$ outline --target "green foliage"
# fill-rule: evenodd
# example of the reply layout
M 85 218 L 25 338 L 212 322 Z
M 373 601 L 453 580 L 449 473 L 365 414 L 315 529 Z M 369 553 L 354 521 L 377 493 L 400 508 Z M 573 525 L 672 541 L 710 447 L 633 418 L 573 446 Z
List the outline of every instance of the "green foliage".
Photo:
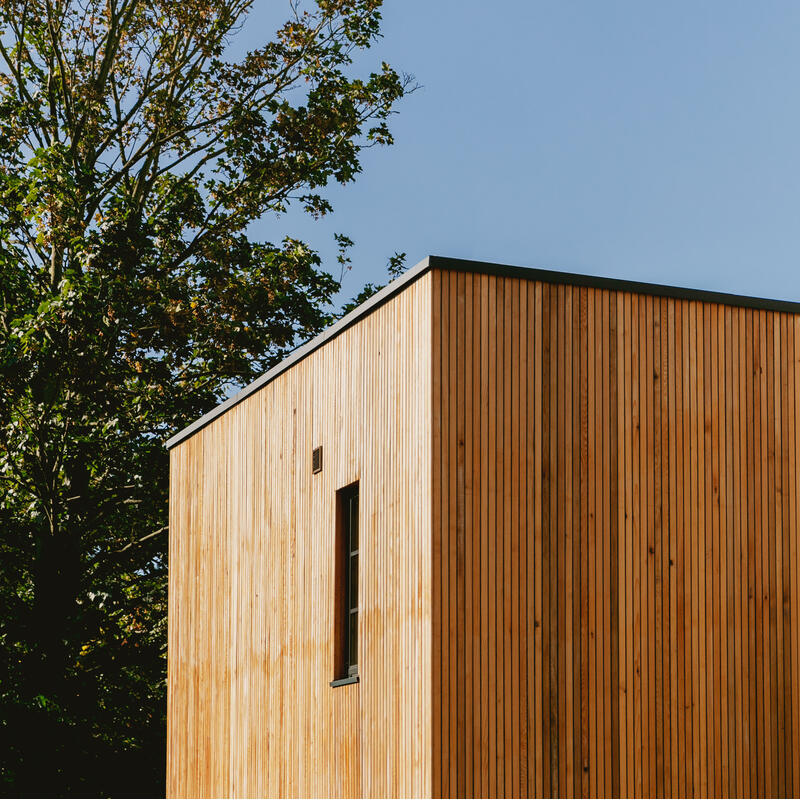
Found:
M 331 300 L 341 285 L 306 245 L 289 237 L 276 244 L 252 240 L 253 223 L 266 213 L 280 214 L 295 202 L 317 217 L 331 210 L 323 192 L 329 181 L 350 182 L 358 175 L 361 148 L 393 141 L 386 121 L 409 84 L 386 64 L 365 78 L 352 76 L 352 56 L 379 37 L 379 0 L 325 0 L 288 6 L 290 18 L 271 40 L 233 62 L 226 55 L 254 0 L 5 0 L 0 8 L 0 564 L 0 794 L 156 795 L 163 792 L 164 756 L 168 459 L 164 439 L 279 360 L 296 343 L 317 333 L 332 320 Z M 347 267 L 348 237 L 338 236 L 341 271 Z
M 341 314 L 345 314 L 353 310 L 383 288 L 386 284 L 379 284 L 367 283 L 362 288 L 357 295 L 343 305 Z M 405 262 L 408 255 L 404 252 L 396 252 L 388 259 L 387 268 L 387 272 L 390 280 L 397 278 L 405 271 L 406 267 Z M 345 259 L 348 264 L 350 259 Z M 340 262 L 343 260 L 340 256 Z

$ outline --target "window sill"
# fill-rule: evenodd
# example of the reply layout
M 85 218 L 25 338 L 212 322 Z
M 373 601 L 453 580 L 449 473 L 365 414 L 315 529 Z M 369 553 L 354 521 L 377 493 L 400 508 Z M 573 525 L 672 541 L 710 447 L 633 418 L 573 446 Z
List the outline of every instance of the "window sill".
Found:
M 359 675 L 349 676 L 345 678 L 339 679 L 334 680 L 330 682 L 330 686 L 335 688 L 340 686 L 352 684 L 359 683 Z

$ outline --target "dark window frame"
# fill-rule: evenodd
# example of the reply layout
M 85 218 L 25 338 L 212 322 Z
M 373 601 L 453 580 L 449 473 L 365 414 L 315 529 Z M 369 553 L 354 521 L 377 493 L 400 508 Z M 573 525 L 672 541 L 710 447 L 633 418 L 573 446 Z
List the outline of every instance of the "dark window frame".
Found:
M 344 542 L 346 547 L 345 554 L 346 571 L 345 575 L 346 597 L 345 649 L 345 670 L 348 678 L 358 674 L 358 560 L 359 554 L 358 525 L 359 486 L 357 482 L 351 485 L 343 496 L 345 521 Z
M 335 648 L 335 678 L 330 685 L 335 686 L 358 682 L 358 638 L 359 600 L 358 596 L 359 528 L 359 482 L 356 481 L 336 491 L 336 557 L 334 630 Z

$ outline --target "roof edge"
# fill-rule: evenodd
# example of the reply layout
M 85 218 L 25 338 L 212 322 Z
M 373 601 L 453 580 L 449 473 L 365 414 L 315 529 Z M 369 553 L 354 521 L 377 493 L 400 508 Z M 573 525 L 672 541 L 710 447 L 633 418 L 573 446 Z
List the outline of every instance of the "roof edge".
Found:
M 800 302 L 784 301 L 725 293 L 580 274 L 430 255 L 425 258 L 324 331 L 295 350 L 281 362 L 235 394 L 168 439 L 165 446 L 168 450 L 185 440 L 329 341 L 382 305 L 431 269 L 477 273 L 534 280 L 550 283 L 580 286 L 671 298 L 716 303 L 733 306 L 790 313 L 800 313 Z
M 580 286 L 679 299 L 713 302 L 731 306 L 800 314 L 800 302 L 779 300 L 712 291 L 597 276 L 588 274 L 561 272 L 547 269 L 516 266 L 437 256 L 429 256 L 430 268 L 487 274 L 575 286 Z
M 425 273 L 431 268 L 431 257 L 427 257 L 394 280 L 318 335 L 296 349 L 288 356 L 271 369 L 167 440 L 165 446 L 169 450 L 195 433 L 225 412 L 242 401 L 308 355 L 386 302 Z

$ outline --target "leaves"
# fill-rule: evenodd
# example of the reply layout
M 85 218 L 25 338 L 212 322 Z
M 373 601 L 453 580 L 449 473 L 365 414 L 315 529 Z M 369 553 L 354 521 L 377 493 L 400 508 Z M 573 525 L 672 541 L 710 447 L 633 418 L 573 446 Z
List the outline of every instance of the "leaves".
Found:
M 324 187 L 357 178 L 362 148 L 392 142 L 387 120 L 411 83 L 385 64 L 368 76 L 352 75 L 352 56 L 379 38 L 380 3 L 373 0 L 327 0 L 288 7 L 290 18 L 271 39 L 234 61 L 227 56 L 254 0 L 8 0 L 0 5 L 0 544 L 0 771 L 11 792 L 121 794 L 119 775 L 135 773 L 138 789 L 153 796 L 163 789 L 166 593 L 167 457 L 164 440 L 330 323 L 351 240 L 339 234 L 339 278 L 324 270 L 317 254 L 296 238 L 269 243 L 252 237 L 263 214 L 281 214 L 295 202 L 315 217 L 332 211 Z M 45 765 L 26 754 L 45 750 L 50 754 Z

